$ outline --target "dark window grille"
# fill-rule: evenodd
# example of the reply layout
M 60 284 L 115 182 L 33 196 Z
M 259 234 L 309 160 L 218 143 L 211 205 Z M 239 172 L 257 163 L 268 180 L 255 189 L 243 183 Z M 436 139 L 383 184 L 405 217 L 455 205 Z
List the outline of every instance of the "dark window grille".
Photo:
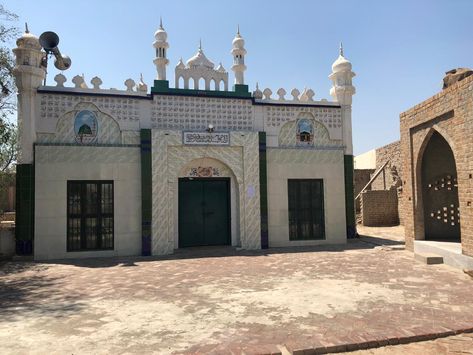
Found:
M 289 233 L 289 240 L 312 240 L 325 238 L 323 179 L 288 179 L 288 185 Z
M 114 214 L 113 181 L 68 181 L 67 184 L 67 251 L 108 250 L 114 248 Z
M 303 142 L 310 142 L 311 140 L 311 134 L 308 132 L 301 132 L 300 135 L 300 141 Z

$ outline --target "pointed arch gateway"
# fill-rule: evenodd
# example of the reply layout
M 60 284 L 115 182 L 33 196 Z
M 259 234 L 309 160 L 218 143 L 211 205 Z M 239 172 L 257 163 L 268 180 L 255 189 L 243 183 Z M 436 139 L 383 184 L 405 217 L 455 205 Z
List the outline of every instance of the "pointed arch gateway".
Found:
M 423 210 L 424 230 L 425 240 L 460 242 L 461 238 L 460 229 L 460 212 L 459 205 L 457 172 L 455 158 L 452 149 L 446 139 L 437 130 L 432 130 L 427 136 L 420 158 L 421 162 L 419 175 L 421 182 L 421 189 Z

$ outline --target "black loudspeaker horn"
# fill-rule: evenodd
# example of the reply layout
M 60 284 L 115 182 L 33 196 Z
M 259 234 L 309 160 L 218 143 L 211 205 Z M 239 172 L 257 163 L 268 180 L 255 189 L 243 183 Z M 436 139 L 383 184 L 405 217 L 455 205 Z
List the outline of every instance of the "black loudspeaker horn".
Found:
M 39 38 L 40 45 L 48 52 L 51 51 L 55 48 L 56 48 L 59 42 L 59 38 L 57 34 L 56 33 L 51 31 L 47 31 L 47 32 L 42 33 Z
M 61 54 L 57 46 L 59 42 L 59 38 L 57 34 L 51 31 L 43 32 L 39 38 L 40 45 L 44 48 L 47 53 L 51 53 L 56 57 L 54 64 L 57 69 L 62 70 L 67 70 L 71 65 L 71 59 L 67 56 Z

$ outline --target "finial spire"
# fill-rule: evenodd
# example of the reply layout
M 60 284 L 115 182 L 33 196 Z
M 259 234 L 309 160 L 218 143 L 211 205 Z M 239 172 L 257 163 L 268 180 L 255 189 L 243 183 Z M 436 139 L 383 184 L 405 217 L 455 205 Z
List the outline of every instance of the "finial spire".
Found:
M 160 29 L 163 29 L 162 18 L 160 15 Z
M 28 25 L 26 21 L 25 24 L 25 33 L 29 33 Z
M 240 31 L 239 24 L 237 26 L 237 34 L 240 35 Z
M 200 37 L 199 42 L 199 50 L 202 50 L 202 42 Z
M 339 54 L 342 56 L 344 56 L 343 47 L 342 41 L 341 43 L 340 41 L 340 45 Z
M 256 84 L 256 90 L 259 90 L 259 85 L 257 81 Z

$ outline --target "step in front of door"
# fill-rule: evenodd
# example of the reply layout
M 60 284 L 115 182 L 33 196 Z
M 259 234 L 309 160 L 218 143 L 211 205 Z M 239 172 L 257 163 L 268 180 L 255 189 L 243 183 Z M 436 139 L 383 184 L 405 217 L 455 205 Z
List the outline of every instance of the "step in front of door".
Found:
M 414 254 L 415 260 L 416 260 L 428 265 L 439 264 L 443 264 L 443 257 L 439 255 L 431 253 L 416 253 Z

